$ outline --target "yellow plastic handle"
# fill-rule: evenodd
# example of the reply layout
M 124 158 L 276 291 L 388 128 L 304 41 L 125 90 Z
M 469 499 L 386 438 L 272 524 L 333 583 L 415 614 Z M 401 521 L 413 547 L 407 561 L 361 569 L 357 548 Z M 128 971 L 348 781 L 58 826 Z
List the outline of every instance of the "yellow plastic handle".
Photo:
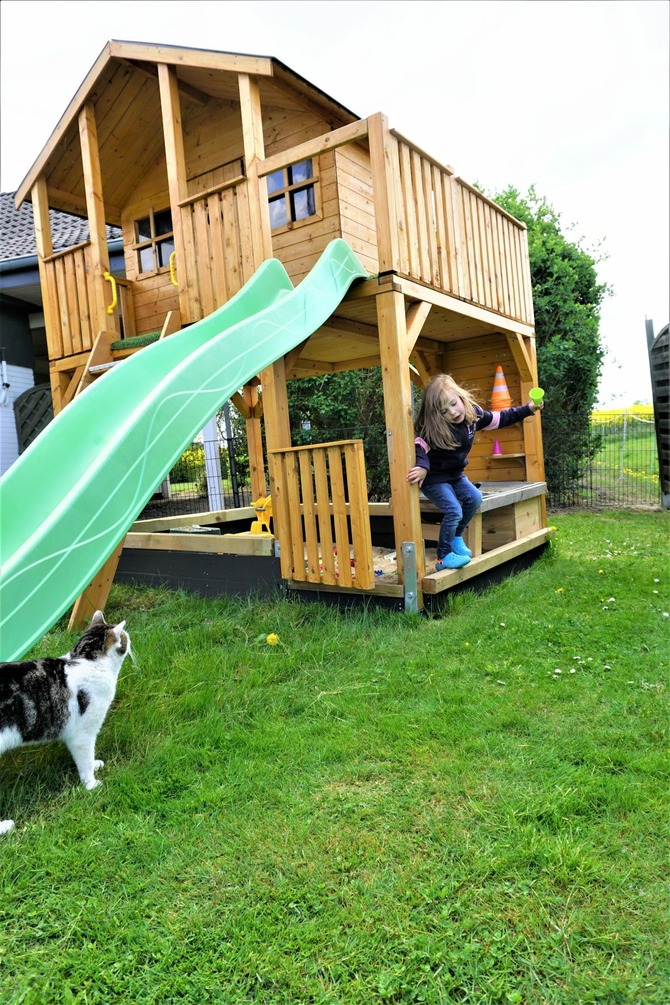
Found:
M 117 290 L 117 284 L 115 278 L 108 272 L 104 272 L 104 279 L 110 282 L 112 286 L 112 302 L 106 309 L 108 314 L 112 315 L 118 303 Z
M 176 277 L 176 266 L 175 262 L 176 256 L 176 251 L 173 251 L 170 256 L 169 262 L 170 276 L 171 281 L 174 286 L 179 286 L 178 281 Z

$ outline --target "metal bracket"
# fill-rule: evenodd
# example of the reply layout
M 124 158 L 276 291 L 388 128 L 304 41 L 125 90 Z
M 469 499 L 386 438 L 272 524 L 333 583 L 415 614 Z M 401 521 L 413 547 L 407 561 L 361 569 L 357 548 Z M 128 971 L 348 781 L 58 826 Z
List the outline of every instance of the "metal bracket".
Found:
M 403 569 L 404 608 L 406 613 L 419 613 L 418 600 L 418 586 L 417 569 L 416 548 L 414 542 L 403 542 L 401 548 L 403 559 Z

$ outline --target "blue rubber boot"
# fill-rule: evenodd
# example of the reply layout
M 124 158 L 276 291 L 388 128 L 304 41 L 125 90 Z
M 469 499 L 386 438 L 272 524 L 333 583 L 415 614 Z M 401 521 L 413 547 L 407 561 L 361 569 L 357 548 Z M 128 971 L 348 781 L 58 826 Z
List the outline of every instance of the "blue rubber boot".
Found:
M 465 543 L 464 539 L 460 536 L 456 536 L 451 543 L 452 551 L 457 555 L 470 557 L 472 556 L 472 552 Z
M 450 552 L 442 558 L 437 560 L 435 567 L 436 571 L 452 570 L 460 568 L 464 566 L 470 562 L 470 557 L 466 555 L 459 555 L 453 552 Z

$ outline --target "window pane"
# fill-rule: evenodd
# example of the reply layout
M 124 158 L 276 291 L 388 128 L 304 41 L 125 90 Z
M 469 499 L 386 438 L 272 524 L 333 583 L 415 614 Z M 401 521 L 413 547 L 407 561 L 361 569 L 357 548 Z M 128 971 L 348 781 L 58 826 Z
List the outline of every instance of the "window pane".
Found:
M 269 201 L 271 229 L 286 225 L 287 221 L 286 208 L 286 202 L 284 195 Z
M 155 270 L 154 264 L 153 251 L 151 246 L 139 250 L 139 254 L 140 272 L 150 272 Z
M 315 214 L 314 186 L 310 186 L 304 189 L 299 190 L 291 194 L 291 199 L 292 219 L 295 221 L 303 219 Z
M 139 242 L 151 239 L 151 229 L 150 218 L 147 217 L 135 222 L 136 241 Z
M 285 187 L 284 170 L 278 170 L 267 176 L 267 185 L 269 193 L 275 192 Z
M 169 238 L 157 243 L 157 254 L 159 267 L 169 265 L 169 260 L 172 253 L 175 249 L 174 239 Z
M 310 179 L 313 177 L 312 170 L 312 163 L 311 159 L 309 159 L 291 166 L 289 169 L 290 181 L 291 184 L 296 184 Z
M 167 209 L 154 214 L 154 223 L 155 235 L 159 236 L 163 234 L 172 233 L 173 228 L 172 224 L 171 211 Z

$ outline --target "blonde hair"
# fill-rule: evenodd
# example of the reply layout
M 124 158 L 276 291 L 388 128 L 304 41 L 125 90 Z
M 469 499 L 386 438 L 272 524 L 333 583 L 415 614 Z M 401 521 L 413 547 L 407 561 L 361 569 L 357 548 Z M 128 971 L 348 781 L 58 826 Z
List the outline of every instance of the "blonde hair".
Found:
M 454 449 L 460 445 L 453 431 L 453 425 L 445 417 L 444 413 L 450 400 L 455 396 L 462 400 L 464 407 L 464 421 L 471 423 L 477 418 L 476 402 L 471 392 L 459 386 L 450 375 L 441 374 L 432 378 L 425 389 L 421 406 L 415 425 L 416 435 L 423 438 L 432 449 Z

